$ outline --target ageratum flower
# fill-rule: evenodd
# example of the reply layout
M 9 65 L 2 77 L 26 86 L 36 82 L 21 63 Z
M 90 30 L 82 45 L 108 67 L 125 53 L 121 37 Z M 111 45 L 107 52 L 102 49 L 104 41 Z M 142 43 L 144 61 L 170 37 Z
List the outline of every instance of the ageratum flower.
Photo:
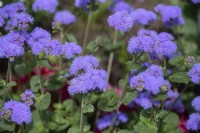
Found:
M 44 46 L 48 44 L 49 42 L 50 44 L 51 37 L 50 33 L 47 31 L 41 28 L 37 27 L 29 34 L 29 36 L 27 42 L 30 47 L 31 47 L 32 51 L 33 54 L 37 55 L 41 53 L 44 49 Z
M 130 13 L 132 10 L 133 12 L 133 7 L 126 2 L 122 1 L 121 1 L 114 3 L 114 6 L 112 7 L 111 8 L 112 13 L 113 12 L 117 12 L 125 10 L 126 11 Z
M 64 11 L 60 11 L 56 12 L 55 16 L 54 17 L 54 21 L 59 23 L 60 24 L 67 25 L 75 22 L 76 20 L 76 18 L 70 11 L 66 10 L 62 10 Z
M 175 91 L 171 90 L 169 90 L 167 94 L 168 94 L 168 98 L 166 102 L 165 103 L 165 108 L 167 109 L 171 109 L 171 108 L 180 113 L 184 112 L 184 107 L 183 102 L 182 104 L 180 97 L 177 101 L 178 96 L 179 98 L 179 93 Z
M 56 8 L 58 5 L 58 0 L 35 0 L 35 1 L 32 6 L 32 9 L 36 12 L 41 11 L 39 10 L 45 11 L 50 13 L 54 13 L 56 9 Z
M 187 129 L 196 131 L 200 129 L 200 113 L 192 113 L 191 115 L 190 113 L 189 120 L 187 122 Z
M 20 45 L 13 42 L 11 42 L 8 40 L 7 39 L 4 35 L 3 37 L 0 37 L 0 58 L 12 58 L 22 56 L 24 53 L 24 48 Z
M 159 4 L 153 9 L 157 12 L 161 14 L 162 18 L 162 22 L 163 22 L 165 26 L 169 27 L 183 25 L 184 23 L 184 19 L 182 17 L 182 12 L 180 7 L 179 6 L 175 6 L 167 5 Z
M 176 44 L 173 41 L 173 36 L 167 33 L 163 32 L 159 34 L 152 30 L 148 30 L 142 29 L 138 32 L 138 35 L 131 38 L 128 43 L 127 51 L 130 53 L 134 53 L 149 52 L 151 57 L 154 57 L 150 59 L 162 59 L 163 56 L 169 56 L 174 53 L 176 52 L 177 48 Z
M 7 41 L 11 43 L 17 44 L 18 45 L 23 46 L 26 40 L 27 36 L 27 34 L 26 33 L 20 34 L 20 32 L 16 32 L 18 31 L 14 32 L 11 32 L 5 35 L 4 38 L 6 38 Z
M 164 79 L 162 71 L 160 67 L 155 65 L 151 65 L 150 67 L 143 72 L 140 73 L 136 76 L 131 77 L 130 81 L 129 82 L 131 88 L 135 89 L 140 92 L 144 90 L 148 91 L 155 95 L 158 94 L 161 90 L 161 88 L 165 87 L 165 91 L 170 89 L 171 86 L 169 82 Z
M 30 107 L 23 103 L 13 100 L 7 102 L 5 102 L 3 108 L 5 110 L 11 110 L 10 120 L 13 122 L 14 122 L 20 125 L 24 123 L 29 124 L 31 122 L 31 118 L 32 114 L 31 115 Z
M 44 51 L 46 55 L 50 55 L 54 56 L 61 55 L 62 49 L 62 45 L 58 40 L 54 39 L 52 40 L 48 43 L 45 43 L 44 46 Z
M 113 117 L 114 117 L 114 113 L 112 113 L 107 115 L 106 115 L 99 119 L 98 119 L 97 123 L 97 127 L 99 130 L 103 130 L 107 128 L 111 125 Z M 128 121 L 128 117 L 125 113 L 119 112 L 118 111 L 117 117 L 114 123 L 115 126 L 117 126 L 121 123 L 126 123 Z
M 91 91 L 93 91 L 97 90 L 101 92 L 107 87 L 107 75 L 106 71 L 105 71 L 101 69 L 99 70 L 97 69 L 93 69 L 83 74 L 78 75 L 78 77 L 72 78 L 74 79 L 70 80 L 70 85 L 68 89 L 68 91 L 70 95 L 81 94 L 85 94 Z
M 200 96 L 197 97 L 192 100 L 192 105 L 195 109 L 196 111 L 200 112 L 200 103 L 199 105 L 200 101 Z
M 108 17 L 108 24 L 116 30 L 122 32 L 126 32 L 132 28 L 133 24 L 133 20 L 130 16 L 130 14 L 126 11 L 122 10 L 124 11 L 117 12 L 112 15 Z
M 79 73 L 77 72 L 83 71 L 88 72 L 93 69 L 97 68 L 99 65 L 98 61 L 96 57 L 89 55 L 84 56 L 76 57 L 73 61 L 70 67 L 69 71 L 71 75 L 75 75 Z
M 135 23 L 139 25 L 149 25 L 149 24 L 157 19 L 157 17 L 155 13 L 151 11 L 149 11 L 143 8 L 138 8 L 140 9 L 137 9 L 131 12 L 130 15 L 132 18 L 134 22 Z
M 193 3 L 196 4 L 200 3 L 200 0 L 192 0 Z
M 83 8 L 82 9 L 86 10 L 86 7 L 89 2 L 90 4 L 90 0 L 75 0 L 75 6 L 79 8 Z M 105 0 L 95 0 L 98 2 L 104 3 L 107 1 Z
M 17 28 L 21 30 L 27 30 L 28 26 L 28 24 L 32 24 L 33 22 L 33 17 L 26 13 L 17 13 L 15 16 L 8 21 L 6 26 L 5 29 L 6 30 L 8 31 L 11 30 L 15 28 Z
M 34 101 L 33 101 L 35 97 L 32 91 L 32 90 L 27 89 L 21 96 L 22 102 L 29 106 L 33 105 L 34 103 Z
M 200 81 L 200 64 L 194 64 L 192 68 L 190 70 L 187 75 L 188 75 L 191 80 L 194 84 L 198 84 Z
M 76 55 L 78 55 L 82 53 L 82 49 L 78 44 L 74 43 L 65 43 L 62 47 L 62 53 L 60 54 L 62 54 L 64 58 L 70 59 L 74 57 Z
M 9 18 L 11 18 L 12 19 L 16 14 L 26 11 L 26 9 L 24 3 L 20 2 L 15 2 L 17 3 L 13 3 L 5 5 L 2 9 L 1 7 L 0 16 L 1 16 L 6 19 Z

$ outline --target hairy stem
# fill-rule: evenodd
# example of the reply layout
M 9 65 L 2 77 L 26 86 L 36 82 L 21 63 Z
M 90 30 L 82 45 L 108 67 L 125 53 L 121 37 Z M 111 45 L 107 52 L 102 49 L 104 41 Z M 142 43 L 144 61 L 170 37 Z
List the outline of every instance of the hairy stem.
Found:
M 81 109 L 80 122 L 80 133 L 83 133 L 83 129 L 84 125 L 83 118 L 84 117 L 83 114 L 83 107 L 84 103 L 83 96 L 82 94 L 81 101 Z
M 107 80 L 109 81 L 112 68 L 113 61 L 114 57 L 114 52 L 112 51 L 109 55 L 108 64 L 107 69 L 108 75 L 108 79 Z M 117 40 L 118 36 L 118 32 L 116 31 L 114 32 L 113 45 L 116 45 Z
M 12 65 L 11 65 L 10 59 L 8 59 L 8 68 L 7 68 L 7 73 L 6 73 L 6 84 L 8 84 L 9 82 L 11 82 L 12 79 Z M 12 88 L 10 89 L 10 96 L 12 100 Z M 6 89 L 4 88 L 4 89 Z M 5 93 L 5 92 L 4 92 Z M 5 95 L 5 94 L 4 95 Z
M 41 67 L 39 61 L 39 56 L 37 56 L 37 64 L 38 70 L 38 74 L 40 81 L 40 90 L 41 94 L 43 94 L 43 90 L 41 89 L 43 89 L 43 85 L 41 75 Z
M 88 19 L 87 18 L 87 23 L 84 36 L 83 45 L 83 56 L 86 52 L 87 41 L 89 33 L 89 29 L 91 25 L 92 19 L 92 12 L 89 12 Z

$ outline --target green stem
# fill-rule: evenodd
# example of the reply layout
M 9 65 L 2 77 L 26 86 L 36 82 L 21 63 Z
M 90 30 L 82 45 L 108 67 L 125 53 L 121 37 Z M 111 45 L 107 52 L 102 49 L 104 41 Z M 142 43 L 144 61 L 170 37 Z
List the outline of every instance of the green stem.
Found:
M 9 84 L 7 83 L 11 82 L 12 78 L 12 66 L 9 58 L 8 61 L 8 65 L 6 77 L 6 84 Z M 12 87 L 10 90 L 10 96 L 12 100 Z
M 107 81 L 108 80 L 109 81 L 112 68 L 113 61 L 114 57 L 114 52 L 112 51 L 109 56 L 107 69 L 108 75 Z M 116 45 L 117 40 L 118 36 L 118 32 L 116 31 L 114 32 L 113 45 Z
M 39 56 L 37 56 L 37 64 L 38 70 L 38 74 L 40 81 L 40 90 L 41 94 L 43 94 L 43 90 L 41 89 L 43 89 L 43 85 L 41 75 L 41 68 L 40 70 L 41 67 L 39 61 Z
M 87 41 L 89 33 L 89 29 L 91 25 L 92 19 L 92 12 L 89 12 L 88 19 L 87 18 L 87 23 L 85 33 L 83 43 L 83 56 L 86 52 Z
M 81 101 L 81 110 L 80 123 L 80 133 L 83 133 L 83 128 L 84 124 L 83 119 L 83 109 L 84 103 L 83 96 L 82 94 Z
M 126 94 L 127 90 L 128 86 L 127 88 L 128 82 L 129 73 L 128 73 L 125 80 L 126 83 L 123 88 L 123 91 L 117 104 L 117 108 L 116 108 L 114 116 L 112 120 L 112 122 L 110 126 L 108 131 L 111 132 L 113 128 L 114 124 L 115 120 L 116 122 L 117 115 L 119 111 L 119 109 L 121 105 Z

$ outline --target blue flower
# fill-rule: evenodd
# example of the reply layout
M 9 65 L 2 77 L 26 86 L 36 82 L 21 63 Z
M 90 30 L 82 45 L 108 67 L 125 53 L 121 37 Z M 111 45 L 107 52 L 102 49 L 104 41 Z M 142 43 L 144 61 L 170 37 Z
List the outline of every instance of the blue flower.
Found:
M 3 109 L 7 110 L 11 110 L 11 115 L 10 117 L 11 121 L 16 123 L 20 125 L 24 123 L 29 124 L 31 121 L 32 113 L 31 115 L 30 107 L 27 105 L 23 103 L 17 101 L 11 100 L 12 101 L 5 102 L 3 108 Z
M 192 105 L 195 109 L 195 110 L 200 112 L 200 96 L 197 97 L 192 100 Z
M 78 44 L 74 43 L 65 43 L 62 47 L 62 54 L 64 58 L 70 59 L 74 57 L 76 55 L 78 55 L 82 53 L 82 49 Z
M 113 116 L 114 118 L 114 113 L 112 113 L 107 115 L 106 115 L 99 119 L 98 119 L 97 123 L 97 127 L 99 130 L 103 130 L 110 126 L 112 122 Z M 117 126 L 121 123 L 126 123 L 128 121 L 128 117 L 125 113 L 119 112 L 118 111 L 117 117 L 114 123 L 115 126 Z
M 170 27 L 174 26 L 183 25 L 185 23 L 183 18 L 182 17 L 182 12 L 180 7 L 179 6 L 175 6 L 167 5 L 159 4 L 153 9 L 157 12 L 160 13 L 162 17 L 162 22 L 166 25 L 164 26 Z
M 131 12 L 130 15 L 132 18 L 134 22 L 135 23 L 139 25 L 149 25 L 149 24 L 157 19 L 157 17 L 155 13 L 151 11 L 149 11 L 143 8 L 138 8 L 140 9 L 137 9 Z
M 66 10 L 62 10 L 64 11 L 60 11 L 56 12 L 55 16 L 54 17 L 54 21 L 64 25 L 67 25 L 75 22 L 76 20 L 76 18 L 70 11 Z
M 191 80 L 194 84 L 198 84 L 200 81 L 200 64 L 194 64 L 193 66 L 189 71 L 187 75 L 188 75 Z
M 190 113 L 189 120 L 187 122 L 187 129 L 193 130 L 196 131 L 200 129 L 200 113 L 192 113 L 191 115 Z
M 127 3 L 123 1 L 121 1 L 114 3 L 114 6 L 112 7 L 111 8 L 112 13 L 113 12 L 117 12 L 125 10 L 126 11 L 130 13 L 132 10 L 133 12 L 133 7 Z
M 133 24 L 133 20 L 130 16 L 130 14 L 126 11 L 122 10 L 124 11 L 117 12 L 112 15 L 108 17 L 108 24 L 116 30 L 120 31 L 121 32 L 126 32 L 132 28 Z
M 32 6 L 33 10 L 36 12 L 40 11 L 41 10 L 51 13 L 54 13 L 56 9 L 56 8 L 58 5 L 58 0 L 35 0 L 35 1 Z
M 34 101 L 33 101 L 35 97 L 32 91 L 32 90 L 27 89 L 22 95 L 21 93 L 21 98 L 23 102 L 24 103 L 29 106 L 33 105 L 34 103 Z

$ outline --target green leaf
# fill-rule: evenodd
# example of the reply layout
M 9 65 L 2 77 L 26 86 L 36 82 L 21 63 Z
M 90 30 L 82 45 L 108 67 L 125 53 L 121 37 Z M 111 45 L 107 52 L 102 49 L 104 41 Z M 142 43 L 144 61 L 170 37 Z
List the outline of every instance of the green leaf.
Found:
M 183 83 L 188 84 L 190 80 L 189 77 L 188 77 L 186 72 L 177 72 L 169 76 L 169 80 L 172 82 L 177 83 Z
M 2 86 L 2 87 L 6 85 L 6 84 L 5 80 L 1 79 L 0 82 L 0 86 Z
M 183 63 L 184 59 L 184 57 L 182 56 L 176 56 L 178 57 L 171 58 L 168 62 L 170 65 L 177 66 Z
M 121 130 L 116 133 L 133 133 L 133 131 L 127 130 Z
M 9 88 L 10 88 L 17 85 L 16 82 L 12 81 L 10 82 L 5 86 Z
M 126 84 L 126 80 L 124 79 L 120 79 L 119 82 L 119 86 L 120 88 L 124 88 Z
M 89 125 L 85 125 L 83 129 L 84 132 L 88 132 L 90 130 L 91 126 Z
M 140 120 L 134 127 L 135 131 L 138 133 L 157 133 L 157 129 L 158 130 L 155 123 L 151 122 L 149 119 L 142 116 L 141 115 Z
M 136 69 L 140 66 L 136 64 L 132 61 L 128 61 L 125 63 L 128 69 L 131 70 L 132 70 Z
M 40 66 L 48 67 L 46 68 L 51 68 L 51 65 L 49 64 L 49 60 L 39 60 L 39 62 L 37 62 L 41 65 Z
M 40 77 L 38 76 L 33 76 L 30 81 L 30 85 L 32 90 L 34 91 L 32 92 L 38 92 L 38 91 L 40 88 Z
M 80 133 L 79 127 L 71 127 L 70 129 L 69 127 L 68 133 Z
M 67 99 L 69 100 L 65 100 L 63 103 L 64 108 L 65 106 L 65 111 L 69 112 L 73 112 L 74 108 L 77 106 L 72 99 Z
M 83 113 L 90 113 L 94 111 L 94 106 L 90 104 L 88 105 L 84 105 L 82 109 Z
M 47 125 L 49 129 L 54 130 L 58 127 L 58 124 L 54 122 L 48 122 Z
M 75 39 L 74 35 L 69 33 L 70 34 L 66 34 L 66 35 L 68 42 L 77 42 L 76 37 Z
M 158 95 L 157 95 L 153 98 L 156 100 L 164 100 L 169 97 L 168 96 L 167 94 L 160 94 Z
M 51 101 L 51 97 L 50 93 L 46 92 L 48 93 L 43 94 L 37 98 L 36 97 L 35 107 L 39 110 L 44 110 L 48 109 L 49 106 Z
M 8 122 L 1 120 L 0 123 L 0 129 L 4 130 L 5 131 L 10 131 L 8 132 L 14 131 L 15 127 L 15 124 L 10 122 Z
M 14 70 L 18 75 L 23 76 L 29 73 L 28 69 L 26 64 L 22 63 L 23 64 L 17 64 L 14 66 Z
M 133 92 L 126 92 L 126 94 L 123 100 L 123 104 L 127 105 L 137 96 L 137 92 L 135 91 Z
M 56 75 L 51 76 L 49 80 L 47 89 L 50 91 L 53 91 L 62 89 L 62 88 L 64 85 L 65 79 L 63 79 L 60 75 L 56 74 Z
M 157 114 L 156 117 L 159 118 L 163 118 L 169 113 L 167 111 L 163 110 Z

